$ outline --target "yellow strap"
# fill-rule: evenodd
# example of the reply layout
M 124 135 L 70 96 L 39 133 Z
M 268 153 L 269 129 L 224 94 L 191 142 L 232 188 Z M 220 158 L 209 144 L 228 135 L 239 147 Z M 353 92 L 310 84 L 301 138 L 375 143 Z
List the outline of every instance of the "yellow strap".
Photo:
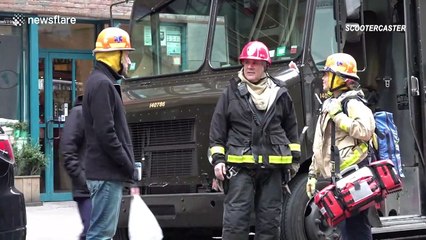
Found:
M 224 156 L 225 152 L 225 148 L 221 146 L 213 146 L 215 147 L 211 147 L 210 150 L 211 155 L 216 154 L 214 153 L 223 154 Z
M 289 146 L 290 150 L 293 151 L 299 151 L 300 153 L 301 149 L 301 145 L 297 143 L 290 143 Z
M 375 150 L 378 150 L 378 143 L 377 134 L 375 133 L 373 133 L 372 139 L 372 143 Z
M 255 164 L 255 160 L 253 156 L 251 155 L 228 155 L 227 162 L 232 163 L 236 163 L 240 164 L 244 163 Z M 292 156 L 278 156 L 273 155 L 269 156 L 269 163 L 272 164 L 291 164 L 292 162 Z M 262 156 L 259 156 L 258 161 L 259 159 L 259 163 L 263 163 L 263 159 Z

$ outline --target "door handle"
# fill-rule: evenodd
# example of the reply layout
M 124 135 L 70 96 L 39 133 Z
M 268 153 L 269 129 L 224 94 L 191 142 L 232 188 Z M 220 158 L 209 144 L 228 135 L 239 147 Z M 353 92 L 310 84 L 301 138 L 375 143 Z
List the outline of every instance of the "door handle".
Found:
M 411 76 L 410 80 L 411 86 L 411 95 L 414 96 L 418 96 L 420 95 L 419 82 L 418 78 L 414 76 Z
M 46 124 L 46 128 L 45 133 L 46 131 L 46 137 L 49 141 L 58 140 L 60 139 L 60 134 L 57 135 L 59 136 L 55 136 L 54 133 L 54 128 L 53 124 L 55 123 L 55 120 L 51 119 L 52 120 L 48 120 Z M 53 135 L 51 138 L 49 134 L 50 130 L 49 132 L 50 126 L 52 123 L 52 135 Z

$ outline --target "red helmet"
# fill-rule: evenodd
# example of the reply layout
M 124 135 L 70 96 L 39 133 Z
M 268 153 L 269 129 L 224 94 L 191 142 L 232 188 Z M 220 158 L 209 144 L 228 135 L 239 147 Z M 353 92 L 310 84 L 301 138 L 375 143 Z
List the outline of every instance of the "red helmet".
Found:
M 269 54 L 269 50 L 266 46 L 266 45 L 261 42 L 257 41 L 251 41 L 246 44 L 243 49 L 239 57 L 240 62 L 245 59 L 258 60 L 266 61 L 269 64 L 271 64 L 271 59 Z

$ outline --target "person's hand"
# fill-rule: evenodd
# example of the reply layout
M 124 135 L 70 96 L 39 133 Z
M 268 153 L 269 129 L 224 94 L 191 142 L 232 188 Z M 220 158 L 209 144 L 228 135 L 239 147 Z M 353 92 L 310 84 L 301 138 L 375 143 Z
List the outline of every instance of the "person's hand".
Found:
M 215 165 L 214 170 L 214 171 L 216 178 L 222 181 L 224 180 L 224 177 L 226 173 L 226 167 L 225 163 L 219 163 Z
M 214 189 L 216 191 L 220 192 L 224 192 L 223 186 L 223 182 L 215 178 L 214 178 L 212 182 L 212 189 Z
M 328 106 L 327 110 L 331 118 L 334 119 L 334 117 L 338 114 L 342 112 L 342 110 L 341 101 L 335 98 L 332 99 L 331 98 L 329 104 L 328 102 Z
M 308 178 L 306 186 L 306 192 L 309 198 L 312 198 L 315 192 L 316 188 L 317 179 L 316 178 L 311 176 L 311 177 Z
M 292 163 L 290 169 L 290 173 L 292 179 L 297 173 L 300 167 L 300 164 L 298 163 Z
M 136 195 L 140 195 L 140 191 L 139 187 L 131 187 L 130 190 L 130 195 L 133 195 L 131 196 Z
M 291 61 L 288 66 L 291 68 L 296 70 L 297 72 L 298 74 L 299 72 L 299 70 L 296 64 L 292 61 Z

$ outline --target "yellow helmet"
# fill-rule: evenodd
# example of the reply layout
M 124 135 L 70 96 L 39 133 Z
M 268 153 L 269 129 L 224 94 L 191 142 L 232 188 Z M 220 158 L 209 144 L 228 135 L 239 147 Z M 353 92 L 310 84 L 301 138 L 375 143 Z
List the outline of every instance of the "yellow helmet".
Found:
M 94 48 L 93 53 L 100 52 L 123 51 L 131 51 L 135 50 L 135 49 L 131 47 L 130 39 L 129 35 L 125 30 L 115 27 L 109 27 L 102 30 L 97 37 L 95 49 Z
M 336 53 L 331 55 L 327 58 L 323 72 L 330 72 L 329 83 L 330 91 L 341 89 L 348 89 L 346 85 L 353 84 L 354 82 L 359 83 L 360 80 L 357 74 L 357 64 L 355 59 L 351 55 L 344 53 Z

